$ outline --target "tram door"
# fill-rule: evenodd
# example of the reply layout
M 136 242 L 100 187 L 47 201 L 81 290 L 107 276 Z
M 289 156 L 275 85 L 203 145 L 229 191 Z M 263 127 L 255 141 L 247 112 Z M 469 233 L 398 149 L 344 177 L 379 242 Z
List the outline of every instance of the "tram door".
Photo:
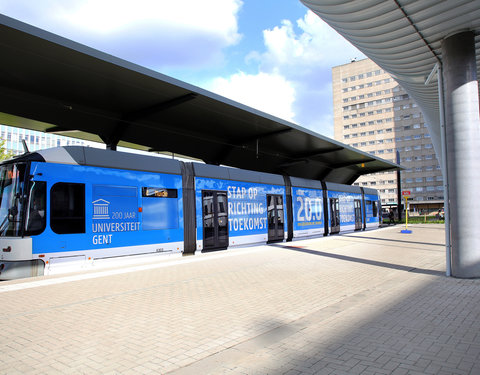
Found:
M 340 229 L 340 220 L 339 203 L 339 199 L 337 198 L 330 198 L 330 233 L 334 234 L 335 233 L 339 233 Z
M 268 242 L 276 242 L 284 240 L 284 220 L 283 195 L 267 195 L 267 209 L 268 231 Z
M 361 200 L 354 200 L 354 205 L 355 225 L 355 230 L 361 230 L 362 228 L 362 219 L 361 204 Z
M 228 246 L 228 210 L 227 193 L 223 191 L 202 191 L 203 223 L 203 251 L 226 249 Z

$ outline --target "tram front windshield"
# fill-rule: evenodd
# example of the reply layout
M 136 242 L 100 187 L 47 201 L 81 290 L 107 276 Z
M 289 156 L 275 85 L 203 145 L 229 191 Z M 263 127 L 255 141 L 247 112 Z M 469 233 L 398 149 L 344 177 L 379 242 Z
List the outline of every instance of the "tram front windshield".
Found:
M 0 166 L 0 236 L 18 236 L 22 235 L 21 231 L 22 227 L 23 201 L 23 196 L 25 177 L 25 171 L 26 165 L 22 163 L 23 164 L 8 164 Z

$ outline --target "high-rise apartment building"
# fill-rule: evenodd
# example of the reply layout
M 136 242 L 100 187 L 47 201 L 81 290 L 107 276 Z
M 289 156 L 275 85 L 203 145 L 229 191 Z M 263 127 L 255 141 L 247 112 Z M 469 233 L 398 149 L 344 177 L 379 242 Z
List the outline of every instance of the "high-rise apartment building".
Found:
M 440 166 L 435 154 L 428 130 L 419 107 L 393 78 L 368 58 L 332 68 L 334 116 L 334 138 L 353 147 L 390 161 L 396 162 L 396 152 L 399 151 L 401 165 L 407 168 L 401 172 L 401 189 L 411 191 L 411 210 L 420 211 L 426 210 L 433 211 L 443 206 L 443 180 Z M 376 188 L 380 193 L 383 206 L 395 205 L 397 201 L 397 181 L 396 172 L 382 172 L 360 177 L 354 184 Z

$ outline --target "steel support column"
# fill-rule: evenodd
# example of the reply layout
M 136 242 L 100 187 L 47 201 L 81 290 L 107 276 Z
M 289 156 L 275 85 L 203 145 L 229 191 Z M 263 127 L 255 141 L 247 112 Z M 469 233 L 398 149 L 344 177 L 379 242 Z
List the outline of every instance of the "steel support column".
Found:
M 479 95 L 476 71 L 476 62 L 474 36 L 474 32 L 462 32 L 446 38 L 442 41 L 443 75 L 445 94 L 445 125 L 447 154 L 445 155 L 447 162 L 449 194 L 450 198 L 451 258 L 452 277 L 471 278 L 480 277 L 480 226 L 478 222 L 478 216 L 480 212 L 480 200 L 478 196 L 480 189 L 480 132 Z

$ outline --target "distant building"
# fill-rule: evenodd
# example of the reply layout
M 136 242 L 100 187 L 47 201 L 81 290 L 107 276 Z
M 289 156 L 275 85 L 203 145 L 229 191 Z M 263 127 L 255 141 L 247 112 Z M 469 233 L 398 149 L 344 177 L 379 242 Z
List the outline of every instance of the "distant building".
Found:
M 411 191 L 411 210 L 420 211 L 433 211 L 443 206 L 443 180 L 441 170 L 422 113 L 417 105 L 394 79 L 368 58 L 332 68 L 334 116 L 334 138 L 361 150 L 390 161 L 396 162 L 396 150 L 400 155 L 400 162 L 406 169 L 401 172 L 401 189 Z M 397 201 L 397 183 L 396 172 L 383 172 L 360 177 L 354 184 L 378 189 L 381 196 L 383 206 L 395 205 Z
M 15 155 L 22 154 L 24 151 L 22 143 L 22 140 L 25 140 L 28 147 L 29 151 L 34 151 L 42 149 L 60 146 L 73 145 L 83 146 L 94 145 L 94 143 L 49 133 L 46 133 L 3 125 L 0 125 L 0 139 L 5 141 L 4 147 L 8 150 L 12 151 Z

